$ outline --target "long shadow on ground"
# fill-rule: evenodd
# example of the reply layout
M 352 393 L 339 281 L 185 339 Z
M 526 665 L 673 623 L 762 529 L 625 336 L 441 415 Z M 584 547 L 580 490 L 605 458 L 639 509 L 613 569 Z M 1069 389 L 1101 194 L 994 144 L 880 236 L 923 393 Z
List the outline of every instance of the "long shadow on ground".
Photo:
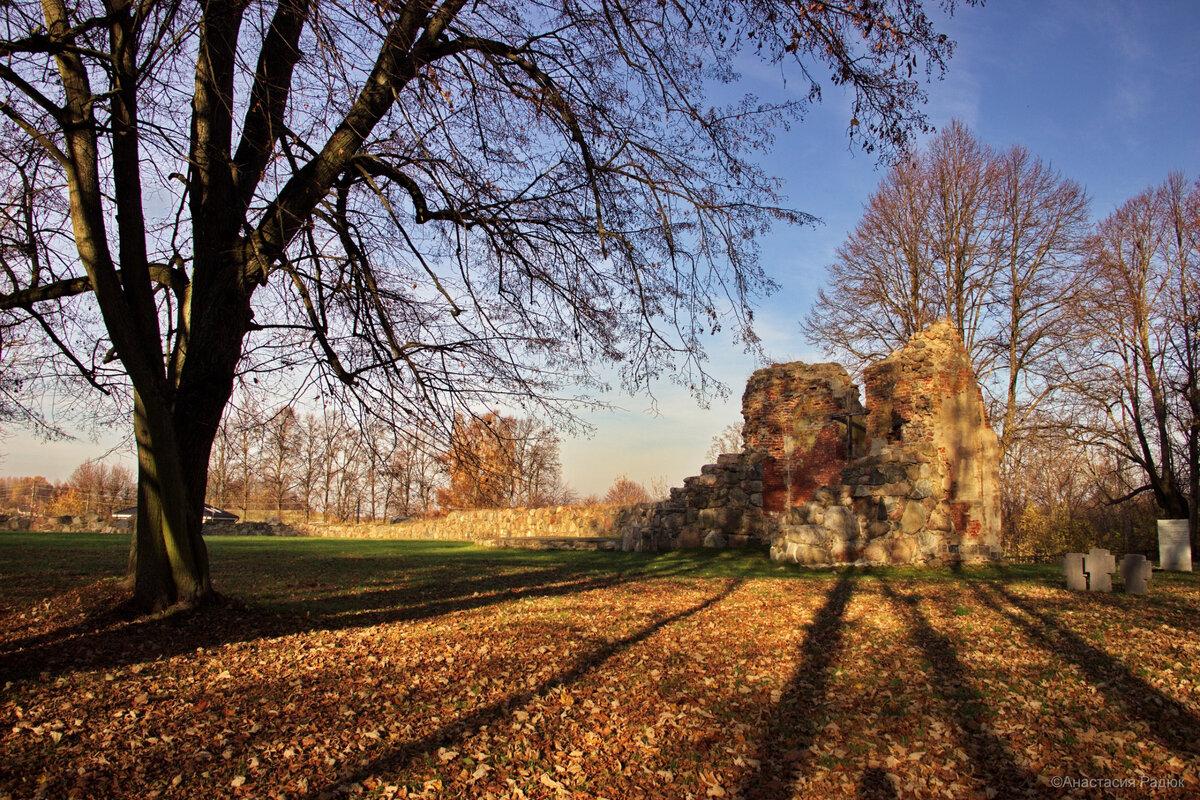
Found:
M 196 649 L 315 631 L 333 631 L 434 618 L 460 611 L 474 610 L 519 599 L 570 596 L 581 592 L 610 588 L 646 579 L 646 575 L 617 573 L 599 576 L 567 569 L 537 570 L 482 579 L 452 582 L 442 587 L 426 582 L 407 590 L 384 588 L 366 592 L 350 592 L 313 602 L 311 608 L 335 608 L 330 614 L 272 614 L 228 600 L 193 612 L 133 619 L 119 609 L 104 607 L 89 614 L 85 619 L 50 632 L 5 643 L 0 656 L 0 683 L 38 677 L 47 678 L 82 670 L 100 670 L 179 655 Z M 683 576 L 698 567 L 694 565 L 679 565 L 676 569 L 655 571 L 655 577 Z
M 884 595 L 907 620 L 909 639 L 922 653 L 934 671 L 933 684 L 944 706 L 952 716 L 961 749 L 967 753 L 974 767 L 973 778 L 989 790 L 988 797 L 1023 797 L 1037 794 L 1039 789 L 1036 776 L 1016 762 L 1002 740 L 988 729 L 986 722 L 986 702 L 972 686 L 967 668 L 963 665 L 953 639 L 935 630 L 919 606 L 922 599 L 917 593 L 899 593 L 885 580 L 879 584 Z
M 534 588 L 571 580 L 572 574 L 560 569 L 547 568 L 497 576 L 486 575 L 465 579 L 423 583 L 396 588 L 390 587 L 311 597 L 273 605 L 269 611 L 257 615 L 267 632 L 277 630 L 278 618 L 293 619 L 302 617 L 314 627 L 328 629 L 332 623 L 341 628 L 357 625 L 365 626 L 398 619 L 395 614 L 402 613 L 404 619 L 418 619 L 448 613 L 467 601 L 520 597 Z M 45 647 L 52 648 L 81 636 L 94 635 L 120 623 L 139 624 L 138 615 L 122 604 L 124 593 L 111 581 L 69 592 L 56 599 L 59 604 L 69 597 L 84 606 L 81 620 L 42 633 L 0 641 L 0 666 L 5 654 L 23 651 L 34 653 Z M 236 601 L 227 600 L 217 605 L 226 609 L 241 607 Z M 295 587 L 302 589 L 320 581 L 297 581 Z M 197 615 L 183 615 L 189 621 Z
M 735 796 L 755 800 L 782 800 L 792 797 L 794 784 L 812 755 L 808 748 L 818 732 L 818 721 L 813 709 L 826 695 L 831 672 L 841 650 L 845 613 L 853 592 L 853 580 L 849 573 L 844 573 L 828 593 L 824 605 L 816 614 L 800 647 L 801 660 L 800 665 L 784 690 L 756 756 L 760 767 L 746 771 Z
M 403 770 L 417 757 L 442 747 L 451 748 L 483 726 L 494 724 L 507 718 L 539 696 L 579 681 L 619 653 L 640 643 L 659 631 L 712 607 L 731 595 L 743 581 L 729 578 L 721 591 L 693 607 L 655 621 L 632 635 L 597 648 L 579 657 L 572 667 L 540 683 L 534 687 L 478 709 L 450 722 L 421 738 L 400 744 L 387 752 L 345 773 L 324 786 L 312 788 L 301 800 L 334 797 L 340 791 L 369 777 Z
M 972 585 L 971 589 L 981 602 L 1011 621 L 1041 648 L 1076 665 L 1111 704 L 1124 710 L 1127 716 L 1147 723 L 1150 736 L 1172 751 L 1191 756 L 1200 755 L 1200 720 L 1191 709 L 1132 674 L 1122 662 L 1101 648 L 1091 644 L 1038 608 L 1038 603 L 1015 595 L 999 584 L 990 583 L 985 586 Z

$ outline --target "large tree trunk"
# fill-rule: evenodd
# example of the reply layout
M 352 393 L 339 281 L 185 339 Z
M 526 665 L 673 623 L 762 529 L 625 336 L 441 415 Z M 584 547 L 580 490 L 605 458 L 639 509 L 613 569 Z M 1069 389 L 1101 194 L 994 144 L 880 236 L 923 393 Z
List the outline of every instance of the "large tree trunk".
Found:
M 185 366 L 178 370 L 178 387 L 162 389 L 172 396 L 169 400 L 158 391 L 135 392 L 135 436 L 138 454 L 138 509 L 130 562 L 136 607 L 153 612 L 173 605 L 198 605 L 215 597 L 211 582 L 206 545 L 202 537 L 202 514 L 207 487 L 209 460 L 224 410 L 233 391 L 235 368 L 241 357 L 241 343 L 252 318 L 248 296 L 242 294 L 223 308 L 219 321 L 193 325 Z M 200 281 L 199 290 L 190 299 L 204 298 L 208 287 Z
M 166 403 L 158 398 L 146 398 L 135 391 L 135 434 L 138 456 L 138 505 L 130 561 L 135 606 L 146 611 L 156 611 L 174 605 L 198 605 L 213 596 L 206 548 L 201 535 L 202 496 L 197 500 L 189 496 L 189 481 L 177 433 Z

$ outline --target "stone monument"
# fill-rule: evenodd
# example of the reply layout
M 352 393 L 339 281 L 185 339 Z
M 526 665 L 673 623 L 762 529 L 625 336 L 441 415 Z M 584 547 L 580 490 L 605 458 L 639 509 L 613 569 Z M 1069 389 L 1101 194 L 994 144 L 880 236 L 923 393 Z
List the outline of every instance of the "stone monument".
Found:
M 1164 570 L 1177 571 L 1192 571 L 1192 559 L 1189 524 L 1187 519 L 1175 519 L 1173 520 L 1159 520 L 1157 524 L 1159 545 L 1160 568 Z
M 1088 587 L 1087 575 L 1084 570 L 1085 555 L 1081 553 L 1067 553 L 1062 561 L 1068 589 L 1074 591 L 1086 591 Z
M 1120 566 L 1120 572 L 1124 585 L 1124 591 L 1129 594 L 1146 594 L 1148 589 L 1147 583 L 1152 576 L 1152 564 L 1144 555 L 1136 554 L 1128 554 L 1122 560 Z
M 1099 548 L 1092 548 L 1085 557 L 1085 570 L 1088 576 L 1088 587 L 1089 591 L 1108 592 L 1112 591 L 1111 573 L 1116 570 L 1115 558 L 1108 550 Z

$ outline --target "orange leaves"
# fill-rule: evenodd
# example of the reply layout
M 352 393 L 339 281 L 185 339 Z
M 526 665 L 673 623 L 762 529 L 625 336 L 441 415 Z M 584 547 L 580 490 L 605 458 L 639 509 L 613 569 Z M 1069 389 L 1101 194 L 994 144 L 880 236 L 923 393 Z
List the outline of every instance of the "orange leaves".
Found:
M 1183 782 L 1183 791 L 1196 791 L 1197 757 L 1163 727 L 1175 714 L 1200 718 L 1194 657 L 1200 597 L 1189 578 L 1160 586 L 1161 596 L 1136 599 L 1077 596 L 1036 584 L 994 584 L 978 581 L 853 577 L 843 604 L 830 605 L 837 579 L 679 580 L 626 579 L 616 575 L 605 585 L 563 592 L 552 581 L 519 594 L 485 591 L 464 607 L 448 604 L 420 617 L 408 605 L 368 618 L 274 618 L 225 608 L 208 617 L 172 622 L 157 640 L 151 626 L 117 629 L 91 642 L 92 667 L 29 673 L 6 686 L 0 710 L 11 721 L 0 738 L 0 795 L 230 798 L 334 795 L 391 798 L 712 798 L 752 796 L 759 786 L 776 796 L 982 797 L 1001 783 L 1045 794 L 1053 776 L 1125 777 L 1144 774 Z M 0 640 L 0 655 L 23 647 L 17 639 Z M 146 653 L 129 665 L 127 653 Z

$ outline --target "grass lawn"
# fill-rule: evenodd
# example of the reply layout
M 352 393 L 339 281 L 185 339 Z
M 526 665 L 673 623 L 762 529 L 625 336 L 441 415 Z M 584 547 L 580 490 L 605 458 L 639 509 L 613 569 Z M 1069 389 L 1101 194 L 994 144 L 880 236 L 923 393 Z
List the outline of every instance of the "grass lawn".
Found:
M 656 555 L 488 550 L 453 543 L 216 537 L 208 539 L 215 583 L 231 600 L 198 613 L 130 620 L 109 611 L 122 597 L 110 576 L 122 571 L 129 542 L 119 535 L 0 534 L 0 798 L 316 798 L 335 797 L 593 798 L 1200 797 L 1200 576 L 1155 573 L 1149 597 L 1068 593 L 1053 566 L 930 572 L 907 569 L 830 572 L 777 567 L 760 551 L 687 552 Z

